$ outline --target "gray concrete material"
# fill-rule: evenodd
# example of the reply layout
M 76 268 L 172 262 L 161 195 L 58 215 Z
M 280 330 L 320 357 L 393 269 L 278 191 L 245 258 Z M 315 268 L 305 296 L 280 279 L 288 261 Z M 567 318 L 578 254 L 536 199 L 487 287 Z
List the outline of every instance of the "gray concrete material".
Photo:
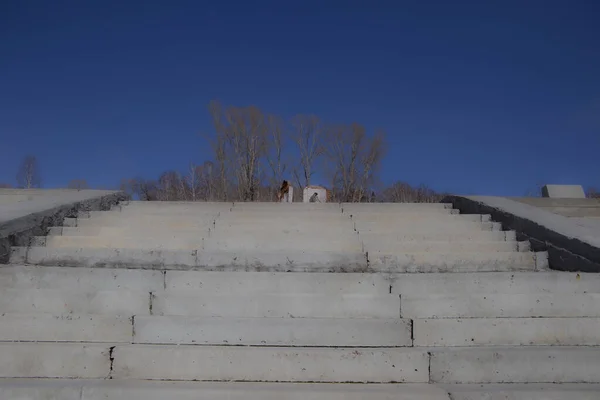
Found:
M 109 249 L 113 248 L 130 249 L 174 250 L 195 250 L 202 249 L 204 245 L 204 236 L 208 237 L 208 234 L 189 238 L 176 237 L 162 237 L 158 238 L 138 236 L 52 236 L 46 237 L 45 246 L 55 248 L 104 248 Z
M 44 235 L 50 226 L 61 226 L 65 217 L 76 215 L 81 210 L 97 210 L 108 209 L 114 204 L 126 198 L 125 194 L 121 192 L 86 190 L 80 191 L 65 191 L 55 195 L 40 196 L 30 201 L 4 205 L 0 205 L 0 263 L 8 263 L 10 258 L 10 246 L 26 246 L 32 236 Z
M 166 230 L 160 225 L 139 227 L 133 226 L 97 226 L 75 227 L 62 227 L 60 231 L 54 230 L 56 235 L 69 236 L 142 236 L 158 238 L 181 237 L 187 236 L 196 237 L 204 237 L 210 234 L 209 226 L 180 229 L 170 229 Z
M 596 384 L 565 384 L 555 383 L 543 384 L 529 383 L 525 384 L 470 384 L 438 385 L 439 389 L 444 389 L 449 393 L 452 400 L 598 400 L 600 392 L 600 385 Z
M 596 347 L 542 346 L 538 347 L 534 346 L 526 347 L 516 346 L 512 347 L 468 348 L 448 348 L 431 351 L 430 373 L 430 382 L 437 383 L 600 383 L 600 348 Z
M 449 196 L 447 200 L 452 201 L 453 205 L 464 213 L 489 213 L 495 221 L 500 221 L 504 229 L 517 231 L 522 240 L 530 240 L 535 251 L 548 250 L 550 268 L 561 270 L 591 272 L 600 272 L 600 230 L 589 227 L 580 226 L 566 217 L 554 214 L 543 209 L 506 198 L 481 196 L 469 197 Z
M 412 296 L 419 296 L 425 293 L 450 296 L 464 294 L 525 294 L 548 293 L 578 294 L 585 293 L 600 293 L 600 275 L 591 273 L 569 273 L 552 271 L 554 272 L 488 272 L 479 274 L 467 273 L 439 274 L 435 273 L 429 274 L 394 274 L 385 276 L 391 285 L 391 293 Z
M 235 232 L 224 232 L 220 231 L 216 234 L 209 237 L 202 242 L 202 249 L 207 252 L 242 252 L 246 251 L 261 252 L 280 252 L 284 250 L 292 252 L 307 251 L 337 252 L 344 253 L 362 253 L 363 247 L 357 235 L 348 230 L 346 234 L 333 236 L 332 240 L 324 240 L 324 236 L 313 234 L 298 234 L 290 233 L 279 234 L 275 236 L 271 234 L 258 236 L 259 232 L 257 232 L 253 235 L 249 234 L 242 234 Z M 178 248 L 187 248 L 181 246 Z
M 143 379 L 194 380 L 302 382 L 400 382 L 427 383 L 429 378 L 427 353 L 419 350 L 392 348 L 364 349 L 350 348 L 315 348 L 202 346 L 129 345 L 131 346 L 117 346 L 114 351 L 114 361 L 112 375 L 115 379 Z
M 133 315 L 149 315 L 149 293 L 123 290 L 115 291 L 98 291 L 94 292 L 70 290 L 40 289 L 1 289 L 0 294 L 0 310 L 5 313 L 40 313 L 63 314 L 69 313 L 86 314 L 119 315 L 129 317 Z
M 492 241 L 488 242 L 480 241 L 466 241 L 462 242 L 438 241 L 422 241 L 402 242 L 394 240 L 370 240 L 369 237 L 362 239 L 365 249 L 370 256 L 379 254 L 416 253 L 426 252 L 433 253 L 454 253 L 487 252 L 491 253 L 500 252 L 519 252 L 518 242 L 510 241 Z
M 579 218 L 588 217 L 600 217 L 600 202 L 597 207 L 591 208 L 593 207 L 545 207 L 544 209 L 555 214 L 561 215 L 567 217 L 581 217 Z
M 290 383 L 224 382 L 189 382 L 106 380 L 107 381 L 84 385 L 81 400 L 197 400 L 205 399 L 218 400 L 371 400 L 450 400 L 446 391 L 433 385 L 425 384 L 390 384 Z M 572 400 L 589 400 L 576 398 Z M 67 397 L 63 400 L 73 400 Z
M 188 269 L 197 267 L 197 251 L 186 251 L 134 249 L 94 248 L 64 248 L 32 247 L 26 250 L 26 258 L 24 262 L 18 254 L 11 258 L 13 264 L 22 263 L 37 265 L 100 268 L 129 268 L 152 269 Z M 19 250 L 24 248 L 15 248 Z
M 0 291 L 6 288 L 33 289 L 48 289 L 86 291 L 121 290 L 127 290 L 147 292 L 163 290 L 164 286 L 164 275 L 162 271 L 92 268 L 48 267 L 17 265 L 11 265 L 0 268 Z
M 389 294 L 390 282 L 383 274 L 359 273 L 332 274 L 328 273 L 304 273 L 300 274 L 280 272 L 271 273 L 265 272 L 226 272 L 204 271 L 167 271 L 165 275 L 165 283 L 166 291 L 175 294 L 181 291 L 195 292 L 203 295 L 231 293 L 240 296 L 249 296 L 267 293 L 272 294 L 276 293 L 295 294 L 302 293 L 327 294 L 331 295 L 344 294 L 371 295 L 384 295 Z
M 411 321 L 396 318 L 388 319 L 360 318 L 351 319 L 341 318 L 238 318 L 171 316 L 137 316 L 135 320 L 135 332 L 134 343 L 161 344 L 233 345 L 268 346 L 286 346 L 365 347 L 401 347 L 412 346 L 411 331 Z
M 508 199 L 522 203 L 531 205 L 540 208 L 557 207 L 580 208 L 578 209 L 587 208 L 596 208 L 600 207 L 600 199 L 596 198 L 576 199 L 568 199 L 570 198 L 562 199 L 552 198 L 530 197 L 509 197 Z
M 110 345 L 106 344 L 43 343 L 0 343 L 0 378 L 68 378 L 101 379 L 109 376 L 111 363 L 110 356 Z
M 586 198 L 585 191 L 581 185 L 556 185 L 544 185 L 541 191 L 542 197 L 547 198 Z
M 444 223 L 469 222 L 488 222 L 491 220 L 489 215 L 467 214 L 447 214 L 449 215 L 433 213 L 401 213 L 403 214 L 395 213 L 380 214 L 366 213 L 356 213 L 351 215 L 351 219 L 357 223 L 364 222 L 379 223 L 386 222 L 399 224 L 408 223 L 435 222 Z
M 600 318 L 469 318 L 465 319 L 417 319 L 413 320 L 414 346 L 481 346 L 514 345 L 520 346 L 537 345 L 586 346 L 600 346 Z
M 32 380 L 19 378 L 17 379 L 0 379 L 0 399 L 11 400 L 81 400 L 81 395 L 82 389 L 81 384 L 74 383 L 73 380 L 66 380 L 66 381 L 54 379 L 49 380 L 33 379 Z
M 511 317 L 515 318 L 532 317 L 600 317 L 600 294 L 596 293 L 577 294 L 561 293 L 511 294 L 468 294 L 464 293 L 453 296 L 437 295 L 405 296 L 401 295 L 401 314 L 403 318 L 490 318 Z
M 361 234 L 386 234 L 390 235 L 399 234 L 414 234 L 441 233 L 454 234 L 473 233 L 485 231 L 501 231 L 501 227 L 496 222 L 485 222 L 481 223 L 471 222 L 440 223 L 439 221 L 426 222 L 410 224 L 384 223 L 360 223 L 356 222 L 355 229 Z
M 44 314 L 12 314 L 2 313 L 0 317 L 0 341 L 67 342 L 94 342 L 117 343 L 131 343 L 132 337 L 132 322 L 130 317 L 109 316 L 85 314 L 64 314 L 60 315 Z
M 503 241 L 516 241 L 516 235 L 514 231 L 468 231 L 470 232 L 460 231 L 456 232 L 451 230 L 442 231 L 416 232 L 406 229 L 399 232 L 381 233 L 360 231 L 360 239 L 367 240 L 375 242 L 380 241 L 410 242 L 427 241 L 446 241 L 454 243 L 459 242 L 480 242 Z
M 277 252 L 251 252 L 247 251 L 235 252 L 199 252 L 197 256 L 197 265 L 206 270 L 235 271 L 280 272 L 366 272 L 368 268 L 366 257 L 363 253 L 316 251 L 287 251 L 281 250 Z
M 176 220 L 168 218 L 161 220 L 143 217 L 139 219 L 131 218 L 114 218 L 116 219 L 101 218 L 77 219 L 76 224 L 71 226 L 83 227 L 100 226 L 129 227 L 127 228 L 138 227 L 144 228 L 149 227 L 160 227 L 163 229 L 178 229 L 201 228 L 207 228 L 214 225 L 214 220 L 210 219 L 202 220 L 184 219 L 186 220 Z
M 368 268 L 365 254 L 359 253 L 351 253 L 316 251 L 305 251 L 251 252 L 207 252 L 184 250 L 179 251 L 169 250 L 94 248 L 66 248 L 33 247 L 29 248 L 13 248 L 11 262 L 15 264 L 26 264 L 56 266 L 110 268 L 175 269 L 185 270 L 196 269 L 220 271 L 307 272 L 366 272 Z
M 228 293 L 203 295 L 197 292 L 179 291 L 175 293 L 157 293 L 153 295 L 152 304 L 153 315 L 212 317 L 235 317 L 256 318 L 275 317 L 310 318 L 400 318 L 400 300 L 398 296 L 390 295 L 375 296 L 371 295 L 296 293 L 289 294 L 279 293 L 272 294 L 268 293 L 250 296 Z
M 383 255 L 379 253 L 368 253 L 369 267 L 377 270 L 395 272 L 421 273 L 444 272 L 478 272 L 501 271 L 534 271 L 536 267 L 536 257 L 534 253 L 510 252 L 503 253 L 499 252 L 493 253 L 431 253 L 427 252 L 413 253 L 399 253 Z
M 339 203 L 343 209 L 411 209 L 423 209 L 427 210 L 432 209 L 442 209 L 451 208 L 451 204 L 447 203 L 412 203 L 408 202 L 404 203 L 396 202 L 398 203 L 388 202 L 384 203 Z

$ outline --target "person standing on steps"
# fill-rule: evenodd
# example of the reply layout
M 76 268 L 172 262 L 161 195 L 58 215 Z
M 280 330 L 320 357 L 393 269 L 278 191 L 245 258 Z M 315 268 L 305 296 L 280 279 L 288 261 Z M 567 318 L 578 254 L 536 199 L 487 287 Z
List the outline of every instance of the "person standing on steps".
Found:
M 283 182 L 277 194 L 277 198 L 278 202 L 280 202 L 285 199 L 285 196 L 289 195 L 289 190 L 290 186 L 287 180 L 283 180 Z

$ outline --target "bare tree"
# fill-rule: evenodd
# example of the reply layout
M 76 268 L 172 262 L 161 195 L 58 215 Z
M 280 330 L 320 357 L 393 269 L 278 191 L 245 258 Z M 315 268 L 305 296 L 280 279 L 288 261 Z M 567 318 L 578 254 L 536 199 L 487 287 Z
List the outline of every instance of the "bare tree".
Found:
M 366 130 L 362 125 L 354 123 L 350 125 L 338 125 L 330 127 L 327 135 L 326 154 L 331 163 L 332 194 L 336 200 L 346 202 L 356 202 L 369 201 L 372 187 L 376 180 L 376 176 L 383 156 L 384 146 L 383 132 L 380 132 L 371 137 L 366 134 Z
M 298 115 L 292 119 L 292 137 L 298 148 L 300 158 L 298 166 L 294 170 L 294 177 L 297 183 L 300 188 L 310 186 L 312 177 L 315 173 L 314 168 L 315 163 L 324 150 L 323 145 L 321 142 L 322 128 L 319 118 L 313 115 Z
M 268 127 L 267 156 L 266 156 L 271 172 L 269 179 L 270 187 L 268 198 L 272 200 L 276 198 L 276 193 L 280 186 L 287 168 L 283 155 L 283 151 L 285 142 L 285 138 L 284 125 L 282 120 L 276 116 L 270 115 L 268 118 Z
M 24 158 L 20 166 L 16 177 L 18 184 L 21 188 L 37 188 L 41 187 L 41 179 L 38 162 L 36 157 L 31 155 L 24 156 Z
M 12 185 L 11 185 L 7 183 L 0 183 L 0 188 L 12 188 Z
M 383 201 L 388 202 L 400 202 L 405 203 L 409 202 L 424 203 L 431 203 L 440 202 L 445 195 L 446 194 L 438 193 L 424 185 L 415 188 L 404 182 L 397 182 L 383 190 L 382 197 Z
M 261 168 L 261 161 L 267 151 L 267 124 L 264 114 L 256 107 L 252 106 L 240 108 L 236 107 L 229 107 L 223 110 L 218 103 L 212 102 L 210 107 L 217 136 L 218 149 L 222 152 L 221 157 L 224 165 L 225 161 L 230 159 L 240 201 L 253 201 L 257 198 L 260 181 L 259 176 Z
M 75 189 L 79 190 L 88 189 L 89 187 L 85 179 L 74 179 L 69 182 L 67 187 L 70 189 Z
M 594 188 L 590 188 L 587 190 L 586 197 L 589 198 L 600 199 L 600 192 Z

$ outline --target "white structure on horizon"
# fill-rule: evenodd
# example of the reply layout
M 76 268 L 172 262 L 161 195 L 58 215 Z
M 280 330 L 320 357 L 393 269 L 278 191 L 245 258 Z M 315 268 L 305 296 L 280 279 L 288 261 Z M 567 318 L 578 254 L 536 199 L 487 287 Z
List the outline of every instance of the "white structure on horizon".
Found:
M 293 186 L 290 185 L 288 188 L 288 192 L 284 194 L 281 200 L 281 202 L 293 203 L 293 191 L 294 190 Z
M 304 188 L 303 195 L 303 203 L 315 202 L 319 202 L 323 203 L 327 202 L 327 190 L 321 186 L 311 185 Z

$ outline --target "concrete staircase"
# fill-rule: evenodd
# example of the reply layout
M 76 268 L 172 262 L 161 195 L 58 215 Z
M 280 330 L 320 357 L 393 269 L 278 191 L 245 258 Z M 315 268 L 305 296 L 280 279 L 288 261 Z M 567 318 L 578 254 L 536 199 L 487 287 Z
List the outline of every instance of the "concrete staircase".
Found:
M 444 204 L 359 204 L 181 203 L 132 202 L 104 212 L 86 212 L 64 221 L 64 226 L 51 228 L 48 236 L 34 238 L 30 247 L 14 247 L 10 265 L 0 268 L 0 399 L 88 400 L 115 399 L 402 399 L 433 400 L 562 399 L 587 400 L 600 398 L 600 326 L 600 275 L 549 271 L 545 253 L 535 253 L 485 215 L 461 215 Z

